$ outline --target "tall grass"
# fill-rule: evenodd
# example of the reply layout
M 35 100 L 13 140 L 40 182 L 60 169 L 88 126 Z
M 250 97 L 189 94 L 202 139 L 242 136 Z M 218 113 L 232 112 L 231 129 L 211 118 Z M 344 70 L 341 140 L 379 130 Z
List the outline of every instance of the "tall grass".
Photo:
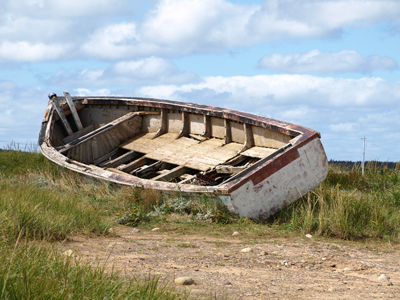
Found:
M 115 271 L 106 271 L 105 266 L 96 266 L 78 261 L 71 257 L 60 255 L 54 248 L 47 245 L 17 240 L 14 245 L 9 245 L 0 240 L 0 299 L 184 299 L 189 298 L 187 294 L 178 294 L 172 290 L 164 283 L 160 283 L 157 278 L 148 277 L 146 278 L 126 277 Z
M 115 218 L 111 217 L 124 200 L 119 199 L 124 193 L 124 189 L 105 183 L 90 180 L 76 173 L 57 167 L 37 152 L 7 151 L 0 151 L 0 299 L 188 299 L 188 294 L 179 294 L 170 289 L 166 284 L 160 283 L 156 277 L 141 279 L 130 276 L 124 276 L 112 270 L 106 270 L 104 266 L 94 266 L 60 254 L 51 242 L 63 241 L 73 234 L 98 235 L 107 235 L 109 228 L 115 224 Z
M 269 221 L 284 226 L 290 230 L 316 234 L 331 237 L 336 237 L 348 240 L 353 240 L 365 237 L 383 237 L 394 238 L 400 235 L 400 171 L 377 166 L 372 162 L 366 166 L 365 175 L 361 175 L 361 169 L 346 170 L 335 166 L 331 166 L 326 179 L 319 187 L 272 217 Z

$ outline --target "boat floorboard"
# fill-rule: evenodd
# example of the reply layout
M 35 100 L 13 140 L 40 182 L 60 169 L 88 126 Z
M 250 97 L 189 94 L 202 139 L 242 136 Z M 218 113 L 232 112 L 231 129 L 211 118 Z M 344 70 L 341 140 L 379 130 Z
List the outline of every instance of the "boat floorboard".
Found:
M 119 146 L 125 149 L 145 153 L 145 157 L 153 160 L 162 161 L 169 163 L 203 171 L 207 170 L 225 162 L 237 155 L 238 151 L 242 149 L 243 144 L 235 143 L 230 143 L 223 146 L 224 141 L 221 139 L 214 138 L 200 142 L 200 141 L 186 137 L 177 138 L 177 133 L 168 133 L 164 134 L 159 137 L 152 139 L 155 133 L 144 133 Z

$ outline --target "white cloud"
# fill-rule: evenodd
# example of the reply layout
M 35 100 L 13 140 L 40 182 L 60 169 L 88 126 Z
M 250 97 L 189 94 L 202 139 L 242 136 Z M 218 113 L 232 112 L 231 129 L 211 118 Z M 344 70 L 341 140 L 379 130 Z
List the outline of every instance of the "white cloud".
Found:
M 5 41 L 0 44 L 0 60 L 10 60 L 25 62 L 29 61 L 30 62 L 45 61 L 58 59 L 64 55 L 68 50 L 69 46 L 65 45 L 56 44 L 52 45 L 46 45 L 41 43 L 35 44 L 31 44 L 27 42 L 23 41 L 19 42 L 11 42 Z
M 329 126 L 332 132 L 340 133 L 343 132 L 352 132 L 359 131 L 359 124 L 355 123 L 341 123 L 337 124 L 332 124 Z
M 76 91 L 77 96 L 109 96 L 110 94 L 110 90 L 108 89 L 101 89 L 92 91 L 88 89 L 82 88 L 73 89 Z
M 298 1 L 290 0 L 267 0 L 262 4 L 238 4 L 223 0 L 159 0 L 142 19 L 135 19 L 134 6 L 143 0 L 132 1 L 124 0 L 115 1 L 107 0 L 94 1 L 90 0 L 7 0 L 0 3 L 0 39 L 15 43 L 26 42 L 30 44 L 43 44 L 47 46 L 60 43 L 74 46 L 74 52 L 64 53 L 63 59 L 92 57 L 103 60 L 127 60 L 149 56 L 158 56 L 167 57 L 219 51 L 235 47 L 248 47 L 258 43 L 289 39 L 303 39 L 327 37 L 340 34 L 343 29 L 353 26 L 367 26 L 384 20 L 391 21 L 395 28 L 400 16 L 400 2 L 392 0 L 317 1 L 313 0 Z M 377 64 L 381 64 L 382 58 L 378 58 Z M 14 60 L 14 56 L 10 55 L 7 59 Z
M 88 40 L 83 47 L 85 53 L 105 60 L 114 60 L 120 57 L 124 59 L 149 55 L 166 56 L 186 55 L 196 53 L 205 53 L 218 51 L 233 47 L 247 47 L 262 42 L 290 39 L 316 38 L 336 36 L 341 33 L 344 27 L 353 26 L 368 26 L 373 23 L 385 20 L 397 20 L 400 15 L 400 3 L 392 0 L 380 1 L 364 1 L 360 0 L 346 1 L 300 1 L 288 0 L 284 1 L 268 0 L 262 5 L 246 5 L 234 4 L 225 0 L 161 0 L 149 13 L 142 23 L 124 23 L 109 25 L 98 29 Z M 383 58 L 379 58 L 378 64 L 382 62 Z M 370 58 L 372 67 L 374 58 Z M 93 47 L 94 43 L 101 47 Z
M 363 72 L 364 73 L 379 70 L 393 70 L 398 69 L 398 64 L 392 58 L 385 56 L 383 57 L 375 55 L 364 57 L 355 50 L 345 50 L 338 52 L 328 52 L 322 53 L 316 49 L 305 53 L 283 54 L 276 53 L 269 55 L 267 55 L 260 59 L 259 66 L 266 69 L 282 72 L 293 73 L 301 73 L 312 72 L 325 74 L 330 73 L 359 72 Z
M 166 84 L 181 84 L 191 82 L 196 82 L 201 79 L 193 73 L 179 71 L 176 66 L 172 62 L 156 57 L 150 57 L 141 60 L 117 62 L 107 68 L 93 69 L 85 69 L 76 74 L 63 71 L 58 72 L 51 80 L 51 84 L 66 86 L 112 86 L 125 86 L 153 85 Z
M 341 78 L 324 78 L 307 75 L 262 75 L 247 77 L 243 76 L 223 77 L 205 77 L 203 82 L 193 84 L 175 85 L 166 85 L 154 87 L 144 87 L 137 90 L 142 94 L 150 97 L 165 98 L 193 99 L 207 101 L 201 98 L 199 91 L 210 89 L 217 94 L 228 93 L 232 96 L 227 99 L 227 104 L 232 104 L 232 102 L 245 103 L 248 108 L 255 108 L 261 103 L 273 103 L 283 105 L 297 105 L 304 103 L 320 108 L 329 107 L 345 108 L 349 107 L 360 108 L 378 108 L 382 106 L 392 106 L 395 110 L 400 104 L 400 82 L 388 82 L 380 78 L 345 79 Z

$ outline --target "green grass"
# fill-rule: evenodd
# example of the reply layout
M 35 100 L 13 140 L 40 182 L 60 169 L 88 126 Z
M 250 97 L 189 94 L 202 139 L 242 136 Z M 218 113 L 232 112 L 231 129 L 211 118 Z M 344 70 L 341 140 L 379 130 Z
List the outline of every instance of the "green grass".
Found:
M 230 237 L 234 231 L 239 231 L 240 235 L 232 238 L 248 244 L 266 242 L 275 237 L 302 235 L 308 233 L 318 236 L 360 241 L 379 240 L 397 242 L 400 234 L 400 172 L 369 163 L 362 177 L 360 169 L 346 170 L 332 165 L 325 181 L 317 188 L 268 219 L 255 221 L 238 217 L 231 214 L 213 198 L 186 199 L 179 194 L 175 196 L 165 196 L 155 191 L 137 188 L 116 186 L 108 183 L 96 181 L 56 166 L 40 154 L 17 151 L 0 151 L 0 299 L 19 299 L 23 298 L 50 299 L 82 298 L 93 299 L 101 298 L 106 299 L 187 299 L 188 295 L 175 293 L 168 285 L 158 282 L 157 278 L 137 279 L 101 267 L 88 264 L 59 254 L 55 245 L 73 235 L 99 236 L 112 234 L 109 229 L 117 223 L 147 229 L 159 227 L 162 232 L 173 232 L 177 234 L 193 234 L 223 238 Z M 192 247 L 187 243 L 179 243 L 176 247 Z M 221 247 L 230 246 L 222 242 Z
M 331 165 L 327 178 L 318 188 L 310 192 L 304 197 L 282 210 L 271 218 L 268 222 L 285 227 L 290 230 L 305 233 L 311 233 L 323 236 L 340 238 L 347 240 L 356 240 L 369 237 L 395 239 L 399 237 L 400 231 L 400 171 L 382 167 L 378 167 L 373 163 L 366 165 L 365 176 L 361 175 L 361 169 L 349 170 L 344 170 Z
M 0 251 L 0 299 L 150 299 L 187 299 L 187 294 L 178 294 L 172 290 L 165 284 L 159 282 L 157 278 L 148 277 L 144 278 L 127 277 L 115 271 L 106 271 L 105 266 L 93 266 L 59 254 L 51 247 L 41 244 L 21 241 L 12 246 L 1 242 Z
M 157 277 L 140 278 L 130 277 L 108 269 L 103 266 L 95 266 L 58 253 L 54 243 L 63 241 L 72 235 L 109 235 L 109 229 L 115 224 L 116 212 L 125 206 L 124 189 L 104 183 L 89 180 L 83 176 L 55 166 L 40 154 L 17 151 L 0 151 L 0 299 L 187 299 L 189 295 L 175 292 L 169 285 L 159 282 Z

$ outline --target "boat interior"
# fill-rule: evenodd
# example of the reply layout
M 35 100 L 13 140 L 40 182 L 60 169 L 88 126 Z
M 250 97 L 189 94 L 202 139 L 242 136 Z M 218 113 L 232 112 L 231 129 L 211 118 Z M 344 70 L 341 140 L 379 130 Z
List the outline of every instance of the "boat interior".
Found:
M 173 109 L 135 105 L 114 105 L 92 104 L 86 100 L 75 101 L 65 92 L 66 100 L 56 97 L 51 98 L 56 111 L 50 144 L 73 162 L 94 166 L 109 171 L 155 181 L 161 181 L 185 184 L 206 185 L 211 186 L 223 183 L 256 163 L 261 159 L 268 157 L 289 143 L 293 136 L 267 128 L 225 118 Z

